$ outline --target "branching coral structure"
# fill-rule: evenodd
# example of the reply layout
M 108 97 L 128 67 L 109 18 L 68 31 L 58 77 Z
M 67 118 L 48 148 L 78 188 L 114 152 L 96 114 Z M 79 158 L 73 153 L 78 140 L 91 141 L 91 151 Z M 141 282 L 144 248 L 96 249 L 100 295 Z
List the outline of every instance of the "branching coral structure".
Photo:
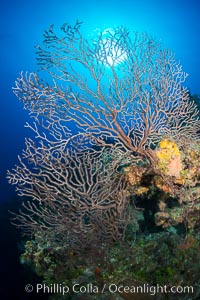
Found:
M 56 34 L 52 25 L 44 34 L 44 47 L 36 46 L 37 61 L 43 78 L 35 73 L 21 73 L 14 88 L 14 94 L 24 103 L 24 108 L 28 110 L 33 121 L 25 125 L 36 135 L 33 139 L 26 138 L 26 147 L 19 159 L 19 164 L 12 170 L 8 171 L 9 182 L 17 186 L 18 194 L 23 197 L 24 201 L 20 212 L 13 215 L 13 223 L 25 230 L 28 234 L 45 236 L 45 239 L 76 249 L 125 240 L 127 231 L 136 231 L 138 227 L 138 217 L 135 199 L 147 195 L 151 198 L 157 191 L 161 192 L 162 201 L 157 201 L 164 206 L 157 214 L 157 225 L 161 226 L 166 221 L 161 220 L 169 199 L 176 197 L 179 205 L 184 194 L 190 187 L 191 181 L 187 186 L 187 175 L 199 182 L 197 171 L 192 175 L 187 166 L 182 149 L 190 143 L 199 144 L 198 132 L 200 128 L 198 107 L 191 99 L 187 88 L 183 85 L 187 75 L 182 71 L 182 67 L 171 52 L 147 34 L 130 33 L 123 27 L 107 31 L 105 36 L 102 32 L 93 40 L 86 39 L 81 32 L 81 23 L 77 21 L 74 26 L 67 24 L 62 26 L 60 34 Z M 200 198 L 193 196 L 196 208 L 196 199 Z M 194 155 L 200 155 L 196 149 Z M 181 215 L 181 222 L 185 218 Z M 171 220 L 168 224 L 174 224 Z
M 68 25 L 62 27 L 59 35 L 54 32 L 52 26 L 44 33 L 44 48 L 37 45 L 36 50 L 38 63 L 43 71 L 50 75 L 51 81 L 47 83 L 35 73 L 22 73 L 16 82 L 14 92 L 21 100 L 26 108 L 35 116 L 53 117 L 57 121 L 73 124 L 75 131 L 92 137 L 96 144 L 110 146 L 115 142 L 121 150 L 145 157 L 153 164 L 156 158 L 152 150 L 163 136 L 172 137 L 176 142 L 191 141 L 195 139 L 199 130 L 198 109 L 194 102 L 190 99 L 189 93 L 183 84 L 187 76 L 182 70 L 182 66 L 177 62 L 170 50 L 164 48 L 162 44 L 151 38 L 148 34 L 130 33 L 123 27 L 107 31 L 106 35 L 100 32 L 96 39 L 92 40 L 85 39 L 81 32 L 81 24 L 77 21 L 74 26 Z

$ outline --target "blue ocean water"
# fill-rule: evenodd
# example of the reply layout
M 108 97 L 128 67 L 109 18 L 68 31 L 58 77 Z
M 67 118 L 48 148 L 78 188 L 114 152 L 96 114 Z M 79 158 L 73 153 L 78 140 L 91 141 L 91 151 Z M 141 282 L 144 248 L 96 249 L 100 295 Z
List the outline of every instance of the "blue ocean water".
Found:
M 19 279 L 16 285 L 17 272 L 21 273 L 22 269 L 19 263 L 17 240 L 15 231 L 9 224 L 7 210 L 14 207 L 19 201 L 12 186 L 8 185 L 6 178 L 6 170 L 12 168 L 17 161 L 17 157 L 24 147 L 24 139 L 29 133 L 24 127 L 25 122 L 29 119 L 28 113 L 22 109 L 22 105 L 12 92 L 15 80 L 21 70 L 28 71 L 37 71 L 34 46 L 41 43 L 43 31 L 54 23 L 58 28 L 66 21 L 73 24 L 76 19 L 83 21 L 83 26 L 85 33 L 88 37 L 95 35 L 95 31 L 124 25 L 130 30 L 149 33 L 159 39 L 176 54 L 176 58 L 181 61 L 184 71 L 189 74 L 186 84 L 193 94 L 200 94 L 199 72 L 200 68 L 200 2 L 196 0 L 170 0 L 166 1 L 150 0 L 94 0 L 83 0 L 70 1 L 66 0 L 48 1 L 41 1 L 10 0 L 0 2 L 0 37 L 1 41 L 0 54 L 0 68 L 1 72 L 0 93 L 0 138 L 1 142 L 0 153 L 0 205 L 1 229 L 4 229 L 4 238 L 1 247 L 2 271 L 6 274 L 5 279 L 8 288 L 8 281 L 11 280 L 15 288 L 21 290 Z

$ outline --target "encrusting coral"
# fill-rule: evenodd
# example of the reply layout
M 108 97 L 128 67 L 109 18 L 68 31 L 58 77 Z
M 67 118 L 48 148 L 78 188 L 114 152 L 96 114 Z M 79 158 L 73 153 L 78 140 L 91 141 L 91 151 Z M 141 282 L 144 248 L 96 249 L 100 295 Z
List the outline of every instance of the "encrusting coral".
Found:
M 164 139 L 160 142 L 159 147 L 155 152 L 156 156 L 158 159 L 158 166 L 164 174 L 178 178 L 180 177 L 180 173 L 183 167 L 182 165 L 181 158 L 181 154 L 178 147 L 175 142 L 171 141 L 168 139 Z
M 157 226 L 168 227 L 183 223 L 190 227 L 194 227 L 198 224 L 199 216 L 198 218 L 200 203 L 200 186 L 200 148 L 198 144 L 189 145 L 182 147 L 178 146 L 174 141 L 164 138 L 159 144 L 155 150 L 155 154 L 158 159 L 156 169 L 160 172 L 156 172 L 153 170 L 149 170 L 149 167 L 144 165 L 139 166 L 128 166 L 123 169 L 125 180 L 127 184 L 126 188 L 136 203 L 140 206 L 140 202 L 136 198 L 146 198 L 155 203 L 154 216 L 155 223 Z M 175 193 L 172 192 L 172 186 L 175 191 Z M 191 217 L 194 213 L 196 217 Z M 168 183 L 171 182 L 171 187 Z

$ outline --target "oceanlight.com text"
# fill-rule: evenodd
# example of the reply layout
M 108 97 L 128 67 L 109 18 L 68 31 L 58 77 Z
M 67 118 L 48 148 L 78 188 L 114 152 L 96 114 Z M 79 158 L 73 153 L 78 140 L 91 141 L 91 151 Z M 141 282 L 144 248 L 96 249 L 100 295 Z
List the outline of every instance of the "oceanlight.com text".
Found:
M 112 283 L 110 284 L 105 284 L 100 287 L 91 283 L 84 285 L 76 284 L 69 286 L 62 284 L 57 283 L 48 285 L 44 283 L 40 284 L 36 284 L 35 288 L 34 286 L 30 284 L 25 285 L 25 290 L 28 294 L 34 291 L 39 294 L 39 293 L 50 294 L 58 294 L 65 295 L 69 293 L 90 294 L 101 293 L 108 292 L 112 294 L 116 293 L 139 294 L 148 294 L 153 296 L 156 294 L 163 294 L 161 293 L 170 294 L 193 294 L 195 289 L 191 286 L 172 286 L 170 287 L 166 285 L 161 286 L 157 284 L 156 286 L 148 285 L 150 284 L 145 284 L 137 286 L 131 285 L 130 286 L 126 285 Z

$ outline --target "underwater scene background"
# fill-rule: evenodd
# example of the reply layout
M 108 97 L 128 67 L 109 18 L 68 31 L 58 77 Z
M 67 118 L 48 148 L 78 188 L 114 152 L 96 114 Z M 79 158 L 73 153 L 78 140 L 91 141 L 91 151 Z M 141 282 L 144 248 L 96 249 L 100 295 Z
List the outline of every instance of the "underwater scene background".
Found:
M 103 299 L 200 299 L 199 283 L 200 257 L 199 211 L 200 199 L 200 164 L 199 132 L 200 86 L 199 78 L 200 60 L 200 4 L 198 0 L 184 1 L 111 0 L 81 1 L 8 1 L 1 2 L 0 15 L 0 26 L 1 50 L 0 61 L 1 71 L 0 132 L 1 136 L 0 169 L 1 270 L 0 293 L 2 299 Z M 122 56 L 127 41 L 126 36 L 127 32 L 147 33 L 148 37 L 142 37 L 144 42 L 160 41 L 165 49 L 170 49 L 175 55 L 175 62 L 181 62 L 182 70 L 172 61 L 166 60 L 165 65 L 167 72 L 173 68 L 190 74 L 183 83 L 190 91 L 177 87 L 177 97 L 181 96 L 186 103 L 194 103 L 195 108 L 186 106 L 175 114 L 176 118 L 183 111 L 189 116 L 188 125 L 186 118 L 178 126 L 179 134 L 174 130 L 155 136 L 144 142 L 144 148 L 138 146 L 142 140 L 139 130 L 135 138 L 130 130 L 129 135 L 134 141 L 130 148 L 110 134 L 104 134 L 98 142 L 85 141 L 86 148 L 91 142 L 92 148 L 96 150 L 94 158 L 92 151 L 84 156 L 68 152 L 67 157 L 58 157 L 73 170 L 68 174 L 69 178 L 67 194 L 68 199 L 73 199 L 74 195 L 71 191 L 79 184 L 81 191 L 89 186 L 80 185 L 80 178 L 92 178 L 95 202 L 98 198 L 98 206 L 104 196 L 106 205 L 112 203 L 111 195 L 117 199 L 113 211 L 111 206 L 105 216 L 97 210 L 94 220 L 90 214 L 82 216 L 82 209 L 89 199 L 82 196 L 80 203 L 81 208 L 78 217 L 74 213 L 67 215 L 63 205 L 48 208 L 50 213 L 42 219 L 36 216 L 36 228 L 30 222 L 28 229 L 35 236 L 22 238 L 21 232 L 9 223 L 12 214 L 7 211 L 17 212 L 21 207 L 22 200 L 26 201 L 32 193 L 23 190 L 24 178 L 21 174 L 28 178 L 34 175 L 40 179 L 37 172 L 30 175 L 32 168 L 28 171 L 22 168 L 13 170 L 19 163 L 17 158 L 25 148 L 25 138 L 35 138 L 35 132 L 23 127 L 30 119 L 29 113 L 32 109 L 41 113 L 39 106 L 33 106 L 18 99 L 23 95 L 30 96 L 25 90 L 38 80 L 34 78 L 26 78 L 25 73 L 37 72 L 44 63 L 52 63 L 42 51 L 46 31 L 47 44 L 57 42 L 55 36 L 66 22 L 74 27 L 77 21 L 83 22 L 80 26 L 82 36 L 89 40 L 96 38 L 101 31 L 114 39 L 106 44 L 102 39 L 102 53 L 107 56 L 108 65 L 115 54 L 120 56 L 119 71 L 127 56 Z M 179 296 L 138 294 L 124 293 L 95 292 L 96 285 L 101 291 L 105 283 L 132 287 L 141 284 L 176 286 L 192 285 L 196 289 L 193 294 Z M 66 286 L 93 284 L 86 293 L 67 293 L 63 297 L 60 292 L 40 293 L 25 291 L 27 284 L 35 285 L 45 283 L 55 289 L 54 283 Z M 49 220 L 63 226 L 57 211 L 62 211 L 69 222 L 77 225 L 77 219 L 83 222 L 82 229 L 75 227 L 67 239 L 65 233 L 60 237 L 60 231 L 53 232 L 53 240 L 48 225 Z M 43 189 L 53 185 L 46 180 L 46 186 L 42 180 L 33 189 L 33 197 L 47 197 Z M 51 128 L 48 139 L 52 144 L 59 140 L 59 132 L 64 133 L 62 120 L 57 137 L 50 134 L 55 131 L 55 127 Z M 132 124 L 130 119 L 122 120 L 125 128 L 131 125 L 143 129 L 142 120 Z M 8 183 L 8 178 L 12 184 L 18 181 L 18 186 L 25 193 L 22 198 L 16 195 L 15 187 Z M 80 129 L 73 124 L 72 114 L 70 110 L 71 134 L 76 136 Z M 112 53 L 112 44 L 115 48 L 116 41 L 121 42 L 122 52 Z M 156 59 L 162 61 L 162 48 L 155 43 L 155 49 L 159 49 Z M 128 29 L 119 39 L 120 33 L 114 29 L 123 26 Z M 170 114 L 176 111 L 177 103 L 169 105 Z M 58 158 L 57 154 L 46 153 L 46 158 Z M 94 82 L 87 73 L 89 86 L 94 87 Z M 128 110 L 140 110 L 139 106 L 128 106 Z M 153 152 L 141 153 L 149 145 Z M 100 112 L 94 110 L 94 119 L 98 119 Z M 16 86 L 17 81 L 19 86 L 14 95 L 12 88 Z M 83 168 L 84 172 L 75 168 L 76 163 Z M 112 230 L 107 225 L 113 217 Z M 147 56 L 148 48 L 139 57 Z M 26 159 L 31 161 L 31 155 L 27 152 Z M 113 145 L 111 152 L 107 147 L 108 143 Z M 106 141 L 107 145 L 102 150 L 100 146 Z M 137 74 L 130 67 L 129 74 Z M 44 76 L 44 80 L 49 80 L 49 74 Z M 87 107 L 87 100 L 80 113 Z M 137 154 L 132 161 L 131 153 Z M 104 188 L 96 183 L 99 179 Z M 109 89 L 104 94 L 109 98 Z M 101 168 L 100 175 L 94 172 Z M 67 31 L 67 27 L 63 27 L 62 33 Z M 51 198 L 54 191 L 49 188 Z M 80 103 L 76 97 L 74 104 Z M 38 54 L 41 60 L 35 61 Z M 24 77 L 18 74 L 23 70 Z M 170 178 L 166 183 L 163 178 Z M 77 149 L 73 143 L 72 150 Z M 159 86 L 155 85 L 154 93 Z M 104 102 L 101 108 L 107 107 Z M 105 63 L 102 59 L 102 69 Z M 57 90 L 57 96 L 62 94 Z M 42 153 L 36 153 L 38 158 Z M 23 220 L 17 217 L 17 222 Z M 99 225 L 93 229 L 93 224 Z M 78 111 L 76 118 L 80 117 Z M 49 54 L 54 55 L 54 50 Z M 43 106 L 44 116 L 46 111 Z M 96 138 L 98 130 L 94 134 Z M 33 206 L 27 206 L 32 210 Z M 114 169 L 117 174 L 115 178 Z

